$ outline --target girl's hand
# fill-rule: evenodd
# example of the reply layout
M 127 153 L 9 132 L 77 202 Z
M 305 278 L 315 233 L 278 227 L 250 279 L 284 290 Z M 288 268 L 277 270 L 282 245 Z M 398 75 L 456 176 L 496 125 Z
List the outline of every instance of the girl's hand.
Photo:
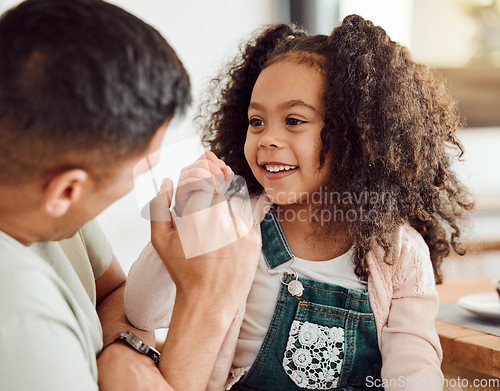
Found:
M 229 187 L 234 175 L 232 170 L 212 152 L 207 152 L 192 164 L 184 168 L 181 172 L 175 198 L 175 212 L 179 217 L 204 210 L 222 201 L 225 201 L 224 195 Z

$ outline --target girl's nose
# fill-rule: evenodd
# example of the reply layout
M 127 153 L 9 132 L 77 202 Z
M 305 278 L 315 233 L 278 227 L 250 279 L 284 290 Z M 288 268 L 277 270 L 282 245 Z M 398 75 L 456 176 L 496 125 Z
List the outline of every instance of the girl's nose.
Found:
M 258 144 L 259 148 L 268 149 L 276 148 L 280 148 L 283 146 L 283 142 L 279 136 L 278 131 L 269 129 L 263 132 L 262 137 L 261 137 Z

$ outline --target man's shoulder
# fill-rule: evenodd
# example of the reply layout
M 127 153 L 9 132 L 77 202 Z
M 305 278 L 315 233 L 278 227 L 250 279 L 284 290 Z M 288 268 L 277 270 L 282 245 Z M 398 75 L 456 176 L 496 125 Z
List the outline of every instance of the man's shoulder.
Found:
M 28 307 L 31 312 L 43 312 L 49 310 L 53 310 L 57 303 L 64 301 L 64 286 L 55 272 L 50 266 L 27 248 L 13 245 L 3 240 L 0 240 L 0 303 L 1 313 L 5 316 L 9 311 L 11 316 L 16 312 L 21 312 Z
M 28 247 L 27 248 L 4 233 L 0 231 L 0 279 L 3 281 L 7 281 L 13 279 L 22 278 L 39 275 L 46 273 L 50 273 L 51 268 L 44 262 Z M 40 273 L 29 273 L 29 271 L 36 271 Z
M 0 240 L 0 323 L 2 327 L 0 338 L 0 362 L 2 382 L 10 389 L 33 389 L 37 387 L 54 390 L 66 389 L 58 386 L 69 378 L 82 384 L 85 389 L 97 389 L 90 386 L 95 384 L 96 372 L 94 358 L 102 346 L 102 337 L 98 328 L 88 318 L 84 318 L 66 284 L 50 265 L 28 248 Z M 22 378 L 27 367 L 32 372 L 28 378 Z M 33 345 L 40 348 L 33 351 Z M 58 374 L 55 380 L 51 374 Z
M 0 292 L 7 293 L 6 291 L 18 294 L 28 295 L 35 298 L 41 294 L 40 290 L 49 288 L 58 284 L 55 281 L 57 277 L 51 268 L 42 261 L 36 262 L 28 257 L 24 258 L 15 256 L 18 254 L 11 254 L 10 258 L 5 258 L 0 249 Z M 4 299 L 5 295 L 0 295 L 0 300 Z

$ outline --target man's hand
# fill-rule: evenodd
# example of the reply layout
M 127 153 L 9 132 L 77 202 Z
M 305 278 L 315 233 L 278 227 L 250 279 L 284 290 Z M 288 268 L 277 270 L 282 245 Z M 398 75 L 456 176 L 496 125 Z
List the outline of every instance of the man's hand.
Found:
M 152 359 L 135 351 L 130 347 L 120 342 L 115 342 L 104 349 L 97 361 L 99 374 L 99 378 L 98 383 L 100 391 L 173 391 L 174 389 L 169 386 L 154 363 Z
M 247 233 L 227 246 L 205 254 L 187 259 L 182 247 L 180 238 L 170 218 L 162 218 L 163 221 L 155 221 L 154 216 L 165 216 L 169 210 L 172 198 L 173 186 L 169 178 L 163 182 L 160 192 L 150 206 L 154 209 L 151 214 L 152 244 L 169 271 L 176 285 L 177 293 L 196 300 L 202 300 L 206 297 L 232 304 L 229 312 L 233 313 L 246 297 L 253 279 L 259 258 L 260 240 L 257 230 L 252 226 L 253 221 L 244 221 L 237 216 L 231 218 L 226 205 L 219 209 L 210 207 L 217 196 L 223 197 L 233 175 L 231 169 L 227 166 L 211 152 L 207 152 L 192 165 L 183 170 L 180 182 L 185 186 L 176 197 L 176 202 L 181 204 L 181 210 L 190 209 L 192 214 L 187 216 L 190 220 L 192 236 L 198 235 L 201 239 L 205 236 L 216 242 L 229 236 L 235 236 L 235 229 L 240 233 Z M 214 176 L 212 189 L 207 184 L 211 181 L 199 181 Z M 219 211 L 225 211 L 223 217 Z M 199 214 L 193 211 L 205 212 Z M 219 178 L 226 178 L 222 182 Z
M 172 182 L 168 179 L 163 182 L 160 193 L 151 204 L 151 217 L 152 243 L 176 284 L 177 291 L 175 304 L 168 336 L 163 347 L 160 369 L 169 383 L 175 388 L 186 390 L 204 390 L 225 336 L 239 307 L 246 299 L 258 264 L 260 249 L 260 237 L 251 220 L 246 222 L 238 217 L 232 217 L 220 216 L 217 208 L 204 209 L 202 214 L 193 213 L 186 217 L 193 220 L 193 234 L 200 237 L 204 234 L 214 238 L 224 239 L 229 235 L 234 235 L 235 228 L 244 234 L 231 243 L 208 253 L 186 258 L 179 235 L 168 215 L 173 192 Z M 205 188 L 187 192 L 187 196 L 194 197 L 183 201 L 185 208 L 192 207 L 192 202 L 202 205 L 211 205 L 214 200 L 226 186 L 217 183 L 216 177 L 232 174 L 224 163 L 210 152 L 205 155 L 206 163 L 205 167 L 210 175 L 214 175 L 213 188 Z M 199 165 L 195 173 L 203 175 L 207 173 L 199 171 Z M 155 221 L 154 216 L 162 216 L 161 221 Z M 199 207 L 195 205 L 195 210 L 200 211 Z

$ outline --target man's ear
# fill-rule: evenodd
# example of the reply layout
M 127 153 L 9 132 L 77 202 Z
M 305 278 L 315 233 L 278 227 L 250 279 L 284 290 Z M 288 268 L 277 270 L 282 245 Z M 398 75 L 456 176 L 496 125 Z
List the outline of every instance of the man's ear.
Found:
M 66 213 L 72 204 L 80 199 L 84 186 L 88 183 L 89 177 L 87 172 L 81 169 L 71 169 L 62 172 L 52 177 L 46 185 L 44 193 L 43 206 L 45 212 L 54 217 L 61 217 Z

